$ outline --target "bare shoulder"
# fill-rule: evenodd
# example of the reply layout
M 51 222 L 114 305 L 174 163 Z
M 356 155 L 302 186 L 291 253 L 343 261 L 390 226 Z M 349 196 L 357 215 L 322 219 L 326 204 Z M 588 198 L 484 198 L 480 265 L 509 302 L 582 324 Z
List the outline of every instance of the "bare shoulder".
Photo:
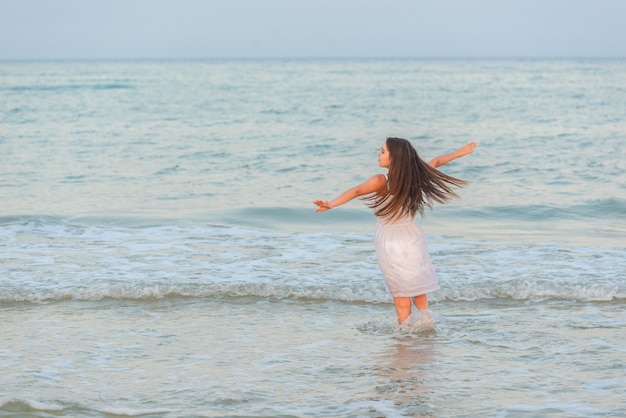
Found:
M 382 174 L 374 174 L 368 181 L 368 182 L 372 182 L 375 185 L 379 186 L 379 187 L 383 185 L 387 182 L 387 178 L 386 175 Z
M 376 174 L 371 177 L 367 180 L 358 186 L 353 189 L 357 195 L 362 195 L 372 193 L 378 190 L 386 184 L 386 177 L 382 174 Z
M 372 193 L 384 186 L 387 182 L 387 177 L 383 174 L 375 174 L 365 181 L 361 186 L 365 193 Z

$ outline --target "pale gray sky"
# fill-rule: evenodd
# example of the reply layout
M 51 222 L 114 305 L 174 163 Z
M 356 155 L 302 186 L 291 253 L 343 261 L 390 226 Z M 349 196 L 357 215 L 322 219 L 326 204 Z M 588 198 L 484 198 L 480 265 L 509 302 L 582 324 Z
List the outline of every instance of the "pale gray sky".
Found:
M 0 60 L 23 59 L 162 58 L 280 57 L 626 57 L 626 0 L 219 0 L 0 0 Z

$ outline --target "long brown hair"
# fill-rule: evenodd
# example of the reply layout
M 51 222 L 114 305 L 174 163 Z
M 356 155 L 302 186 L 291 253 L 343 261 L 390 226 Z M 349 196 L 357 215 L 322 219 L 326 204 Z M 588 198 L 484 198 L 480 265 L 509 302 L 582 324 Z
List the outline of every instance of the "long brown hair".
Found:
M 465 186 L 467 182 L 447 175 L 432 167 L 420 158 L 417 152 L 408 140 L 400 138 L 391 137 L 386 139 L 386 145 L 389 152 L 390 161 L 387 184 L 373 194 L 373 202 L 367 205 L 374 209 L 376 216 L 394 218 L 409 214 L 413 217 L 418 212 L 423 216 L 425 206 L 431 208 L 434 203 L 444 203 L 453 198 L 459 198 L 452 188 Z

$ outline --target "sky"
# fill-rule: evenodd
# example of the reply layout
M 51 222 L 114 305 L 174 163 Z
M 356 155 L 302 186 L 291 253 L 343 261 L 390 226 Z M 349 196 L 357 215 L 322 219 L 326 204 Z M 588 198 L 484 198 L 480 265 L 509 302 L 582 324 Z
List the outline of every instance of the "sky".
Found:
M 457 57 L 626 57 L 626 0 L 0 0 L 0 60 L 62 59 L 267 58 Z

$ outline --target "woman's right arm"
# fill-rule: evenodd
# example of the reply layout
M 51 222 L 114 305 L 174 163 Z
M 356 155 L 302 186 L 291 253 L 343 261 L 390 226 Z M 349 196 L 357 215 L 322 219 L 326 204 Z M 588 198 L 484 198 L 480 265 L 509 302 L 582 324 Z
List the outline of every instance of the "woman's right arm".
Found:
M 386 184 L 386 177 L 382 174 L 377 174 L 359 185 L 347 190 L 335 199 L 329 202 L 324 200 L 318 199 L 312 202 L 319 207 L 315 209 L 315 212 L 322 212 L 344 204 L 358 197 L 376 192 L 378 190 Z

